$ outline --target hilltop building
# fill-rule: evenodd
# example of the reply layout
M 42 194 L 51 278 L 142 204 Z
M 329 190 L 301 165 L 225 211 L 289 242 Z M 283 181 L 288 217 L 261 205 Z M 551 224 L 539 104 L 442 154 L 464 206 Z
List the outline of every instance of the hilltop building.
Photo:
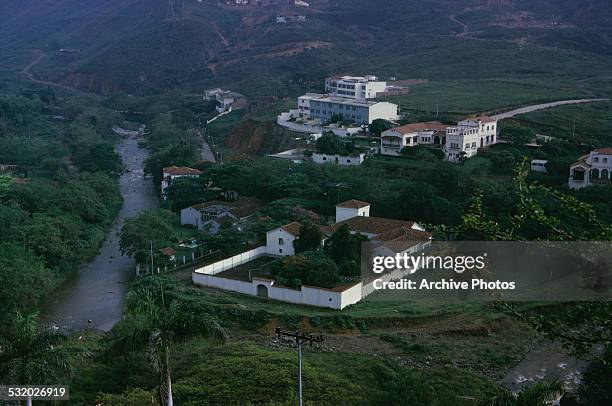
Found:
M 418 145 L 441 145 L 445 138 L 447 126 L 437 122 L 419 123 L 409 124 L 387 130 L 381 133 L 380 150 L 381 155 L 397 156 L 401 155 L 402 149 L 408 147 L 414 147 Z
M 580 157 L 579 160 L 570 166 L 570 176 L 568 182 L 569 189 L 578 189 L 594 185 L 611 185 L 612 159 L 612 148 L 600 148 L 592 151 L 588 154 Z
M 497 143 L 497 135 L 498 121 L 490 117 L 482 116 L 480 117 L 467 119 L 459 122 L 457 126 L 448 127 L 446 130 L 446 139 L 444 149 L 447 161 L 458 162 L 465 158 L 466 159 L 476 155 L 479 148 L 485 147 Z
M 339 117 L 342 121 L 346 121 L 361 125 L 366 125 L 371 123 L 377 119 L 384 119 L 390 121 L 398 119 L 398 106 L 392 103 L 340 97 L 336 96 L 308 94 L 298 99 L 298 109 L 304 118 L 311 119 L 317 119 L 322 123 L 328 122 L 334 117 Z
M 379 93 L 384 93 L 387 88 L 387 82 L 383 81 L 379 81 L 377 77 L 372 75 L 368 75 L 364 77 L 351 76 L 347 75 L 340 75 L 330 77 L 325 80 L 325 91 L 331 96 L 363 100 L 376 98 Z

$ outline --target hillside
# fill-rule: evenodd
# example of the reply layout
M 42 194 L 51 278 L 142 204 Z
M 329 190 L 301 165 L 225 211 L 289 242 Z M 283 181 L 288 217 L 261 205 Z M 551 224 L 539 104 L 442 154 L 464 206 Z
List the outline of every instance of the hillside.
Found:
M 51 3 L 40 0 L 9 0 L 0 5 L 0 45 L 3 69 L 21 69 L 36 57 L 35 48 L 46 55 L 31 70 L 37 78 L 103 93 L 124 92 L 141 93 L 179 87 L 201 90 L 211 85 L 231 85 L 251 95 L 264 94 L 282 96 L 319 86 L 321 76 L 341 71 L 370 72 L 403 78 L 420 77 L 443 79 L 504 76 L 509 72 L 548 77 L 552 74 L 586 79 L 581 68 L 587 58 L 594 74 L 607 71 L 612 49 L 612 20 L 607 0 L 544 0 L 536 2 L 524 0 L 407 0 L 385 1 L 385 6 L 366 0 L 312 0 L 310 7 L 299 7 L 286 0 L 259 1 L 258 5 L 237 5 L 215 0 L 104 0 L 64 0 Z M 289 17 L 288 23 L 277 23 L 276 16 Z M 304 16 L 306 21 L 298 21 L 295 16 Z

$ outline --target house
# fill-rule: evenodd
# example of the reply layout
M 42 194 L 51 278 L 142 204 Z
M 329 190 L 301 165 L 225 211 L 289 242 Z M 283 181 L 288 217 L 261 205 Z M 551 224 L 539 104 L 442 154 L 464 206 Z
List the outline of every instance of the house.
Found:
M 342 155 L 334 154 L 336 155 L 324 154 L 316 152 L 312 154 L 312 161 L 317 164 L 325 164 L 329 163 L 346 166 L 351 166 L 360 165 L 364 162 L 365 158 L 365 153 L 359 153 L 352 155 Z
M 331 225 L 322 227 L 321 230 L 324 235 L 329 236 L 333 234 L 341 227 L 346 225 L 352 233 L 364 235 L 373 241 L 394 241 L 398 240 L 403 241 L 430 242 L 432 235 L 416 222 L 376 217 L 370 217 L 370 203 L 354 200 L 349 201 L 341 203 L 336 206 L 336 222 Z
M 203 173 L 195 168 L 171 166 L 163 168 L 163 174 L 161 184 L 161 192 L 164 199 L 166 199 L 166 190 L 175 179 L 186 177 L 197 178 Z
M 336 223 L 341 222 L 348 219 L 360 216 L 369 217 L 370 210 L 371 204 L 369 203 L 353 199 L 352 199 L 336 205 Z
M 589 186 L 596 185 L 611 185 L 612 159 L 612 148 L 600 148 L 592 151 L 590 153 L 579 158 L 579 160 L 570 166 L 570 176 L 568 182 L 569 189 L 578 189 Z
M 446 128 L 446 140 L 444 148 L 447 161 L 458 162 L 465 158 L 469 158 L 477 154 L 478 149 L 484 147 L 497 143 L 497 120 L 490 117 L 483 116 L 472 118 L 461 121 L 455 126 Z
M 383 81 L 379 81 L 377 77 L 372 75 L 367 75 L 363 77 L 344 75 L 337 75 L 325 79 L 325 91 L 331 96 L 364 100 L 376 98 L 379 93 L 384 93 L 387 88 L 387 82 Z
M 176 252 L 173 248 L 169 247 L 167 247 L 159 250 L 160 253 L 170 262 L 175 262 L 176 260 Z
M 239 200 L 231 202 L 214 200 L 189 207 L 181 210 L 181 224 L 193 226 L 200 230 L 206 229 L 213 235 L 218 233 L 222 223 L 227 222 L 240 228 L 251 216 L 261 209 L 262 204 L 258 199 L 242 197 Z
M 242 94 L 227 90 L 225 90 L 218 88 L 210 89 L 205 91 L 204 99 L 210 101 L 218 103 L 216 109 L 218 113 L 222 113 L 227 112 L 232 110 L 232 107 L 240 101 L 245 101 L 246 97 Z
M 398 105 L 387 102 L 380 102 L 361 99 L 357 99 L 326 95 L 320 95 L 320 97 L 308 97 L 309 118 L 313 119 L 317 119 L 322 123 L 326 123 L 335 117 L 339 117 L 342 121 L 346 121 L 360 125 L 366 125 L 371 123 L 377 119 L 384 119 L 390 121 L 398 119 Z M 300 99 L 304 102 L 306 100 L 303 95 Z
M 301 231 L 302 225 L 296 221 L 273 230 L 266 233 L 266 251 L 268 255 L 280 257 L 281 256 L 288 256 L 295 255 L 294 241 L 299 237 Z
M 401 149 L 408 147 L 413 147 L 419 145 L 442 145 L 445 140 L 446 130 L 447 126 L 437 122 L 427 122 L 410 124 L 392 128 L 381 133 L 380 152 L 382 155 L 397 156 L 401 155 Z
M 546 173 L 547 171 L 546 164 L 547 166 L 548 160 L 536 159 L 535 159 L 530 162 L 531 171 L 534 172 L 541 172 Z
M 291 303 L 315 306 L 341 310 L 350 305 L 357 303 L 376 290 L 375 280 L 365 277 L 358 281 L 329 289 L 320 287 L 303 285 L 296 289 L 285 287 L 269 276 L 261 274 L 271 263 L 281 257 L 295 255 L 294 243 L 300 236 L 302 225 L 297 221 L 267 232 L 265 245 L 192 271 L 192 280 L 195 285 L 204 286 Z M 370 204 L 359 200 L 350 200 L 336 205 L 336 223 L 320 230 L 328 237 L 345 224 L 352 233 L 360 233 L 380 242 L 375 249 L 376 254 L 395 255 L 397 245 L 401 246 L 401 252 L 418 253 L 431 243 L 431 235 L 415 222 L 371 217 L 369 216 Z M 380 276 L 380 280 L 389 281 L 399 279 L 405 274 L 406 270 L 396 270 Z

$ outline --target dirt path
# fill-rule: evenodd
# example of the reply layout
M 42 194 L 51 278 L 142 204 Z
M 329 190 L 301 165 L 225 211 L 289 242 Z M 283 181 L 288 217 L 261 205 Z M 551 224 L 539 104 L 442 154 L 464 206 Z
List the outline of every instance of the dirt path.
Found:
M 495 115 L 491 117 L 497 120 L 501 120 L 514 117 L 518 115 L 525 114 L 536 111 L 555 107 L 565 105 L 580 104 L 596 102 L 605 101 L 610 100 L 606 98 L 597 98 L 595 99 L 579 99 L 571 100 L 559 101 L 528 106 L 523 107 L 506 112 Z
M 449 18 L 452 21 L 458 24 L 462 27 L 463 31 L 460 33 L 456 34 L 457 37 L 462 38 L 466 37 L 469 33 L 469 26 L 456 18 L 456 15 L 450 15 Z
M 35 77 L 31 71 L 33 67 L 34 67 L 45 59 L 47 55 L 43 50 L 39 49 L 33 49 L 36 56 L 32 62 L 22 69 L 21 73 L 26 76 L 26 77 L 30 82 L 43 85 L 58 87 L 68 90 L 73 91 L 79 91 L 78 89 L 60 84 L 55 82 L 38 79 Z

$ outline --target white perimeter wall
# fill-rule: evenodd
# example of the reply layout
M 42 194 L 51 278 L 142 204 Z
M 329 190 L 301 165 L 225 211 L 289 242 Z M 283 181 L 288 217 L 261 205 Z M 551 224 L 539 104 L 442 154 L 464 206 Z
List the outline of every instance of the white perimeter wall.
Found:
M 256 249 L 218 262 L 196 270 L 192 274 L 192 280 L 195 285 L 211 287 L 253 296 L 257 296 L 257 289 L 259 285 L 266 286 L 268 293 L 268 298 L 290 303 L 322 307 L 340 310 L 361 300 L 363 287 L 361 282 L 343 291 L 337 291 L 307 286 L 303 286 L 299 289 L 293 289 L 275 286 L 275 281 L 257 278 L 253 278 L 252 282 L 248 282 L 224 278 L 214 275 L 258 258 L 266 254 L 266 247 L 260 247 Z

